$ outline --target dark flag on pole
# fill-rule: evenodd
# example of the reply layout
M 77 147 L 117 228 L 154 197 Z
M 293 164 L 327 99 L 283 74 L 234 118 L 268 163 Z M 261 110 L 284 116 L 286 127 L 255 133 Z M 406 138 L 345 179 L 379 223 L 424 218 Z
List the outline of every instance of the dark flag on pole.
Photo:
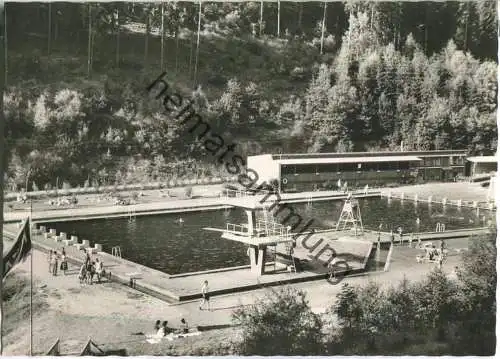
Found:
M 2 274 L 3 278 L 5 277 L 10 270 L 18 263 L 24 260 L 29 253 L 32 247 L 31 240 L 30 230 L 31 222 L 28 217 L 23 223 L 21 228 L 16 237 L 15 242 L 13 246 L 3 258 L 3 270 Z

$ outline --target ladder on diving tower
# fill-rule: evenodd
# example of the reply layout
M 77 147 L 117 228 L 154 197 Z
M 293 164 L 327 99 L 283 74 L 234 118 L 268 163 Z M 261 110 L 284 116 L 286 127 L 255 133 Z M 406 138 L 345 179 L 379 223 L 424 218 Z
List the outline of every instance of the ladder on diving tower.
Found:
M 264 232 L 266 237 L 272 235 L 272 228 L 274 224 L 274 219 L 272 213 L 270 213 L 269 209 L 265 204 L 263 207 L 263 212 Z M 276 245 L 268 247 L 270 256 L 273 262 L 273 268 L 275 272 L 276 270 Z
M 290 272 L 296 273 L 295 259 L 293 255 L 294 253 L 293 243 L 289 242 L 286 242 L 285 244 L 285 248 L 287 256 L 289 256 L 291 261 L 290 268 Z
M 362 234 L 363 232 L 363 225 L 361 216 L 360 207 L 359 203 L 357 199 L 353 199 L 350 193 L 345 201 L 341 214 L 338 221 L 336 225 L 336 230 L 345 230 L 347 226 L 352 225 L 357 237 L 359 229 Z

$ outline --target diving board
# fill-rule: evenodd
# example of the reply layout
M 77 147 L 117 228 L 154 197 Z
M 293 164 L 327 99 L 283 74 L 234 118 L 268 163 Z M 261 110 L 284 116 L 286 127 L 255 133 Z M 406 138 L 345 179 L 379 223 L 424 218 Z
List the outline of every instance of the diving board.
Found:
M 292 236 L 286 237 L 279 235 L 275 235 L 262 237 L 248 236 L 244 236 L 233 233 L 224 232 L 221 237 L 222 238 L 230 240 L 235 241 L 249 245 L 258 246 L 262 246 L 275 245 L 281 243 L 288 243 L 293 242 Z

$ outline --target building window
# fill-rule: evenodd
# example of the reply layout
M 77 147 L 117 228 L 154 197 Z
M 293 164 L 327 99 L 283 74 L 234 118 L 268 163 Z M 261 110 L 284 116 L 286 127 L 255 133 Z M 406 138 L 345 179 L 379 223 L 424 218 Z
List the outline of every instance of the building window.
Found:
M 456 157 L 455 158 L 454 164 L 455 163 L 457 165 L 463 165 L 464 161 L 463 157 L 462 156 L 458 156 Z

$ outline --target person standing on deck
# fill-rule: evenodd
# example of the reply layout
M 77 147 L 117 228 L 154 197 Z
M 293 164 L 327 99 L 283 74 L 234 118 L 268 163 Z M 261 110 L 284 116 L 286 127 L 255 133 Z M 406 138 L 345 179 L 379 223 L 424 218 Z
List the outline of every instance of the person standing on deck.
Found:
M 68 268 L 67 260 L 66 255 L 64 248 L 62 249 L 61 260 L 61 264 L 60 269 L 63 273 L 65 275 Z
M 444 253 L 445 244 L 443 239 L 441 239 L 440 242 L 440 247 L 441 253 Z
M 96 271 L 97 279 L 98 283 L 100 283 L 102 275 L 103 275 L 103 270 L 104 272 L 103 266 L 103 262 L 98 259 L 100 258 L 96 258 L 95 263 L 95 273 Z
M 401 226 L 399 226 L 398 228 L 399 238 L 399 242 L 401 246 L 403 243 L 403 230 Z
M 85 284 L 86 276 L 86 265 L 84 262 L 80 268 L 79 274 L 78 276 L 80 283 L 81 284 Z
M 202 296 L 202 300 L 200 304 L 199 309 L 202 310 L 203 305 L 206 303 L 208 307 L 209 312 L 210 310 L 210 299 L 208 287 L 208 281 L 204 281 L 201 291 Z
M 52 265 L 52 274 L 53 276 L 57 276 L 58 264 L 58 255 L 57 251 L 54 251 L 52 255 L 51 263 Z
M 91 261 L 91 258 L 89 252 L 85 249 L 81 249 L 85 252 L 84 259 L 84 263 L 86 267 L 88 266 Z
M 48 268 L 49 269 L 49 273 L 52 273 L 53 271 L 52 266 L 52 262 L 53 250 L 51 250 L 48 252 L 47 261 L 49 265 Z

